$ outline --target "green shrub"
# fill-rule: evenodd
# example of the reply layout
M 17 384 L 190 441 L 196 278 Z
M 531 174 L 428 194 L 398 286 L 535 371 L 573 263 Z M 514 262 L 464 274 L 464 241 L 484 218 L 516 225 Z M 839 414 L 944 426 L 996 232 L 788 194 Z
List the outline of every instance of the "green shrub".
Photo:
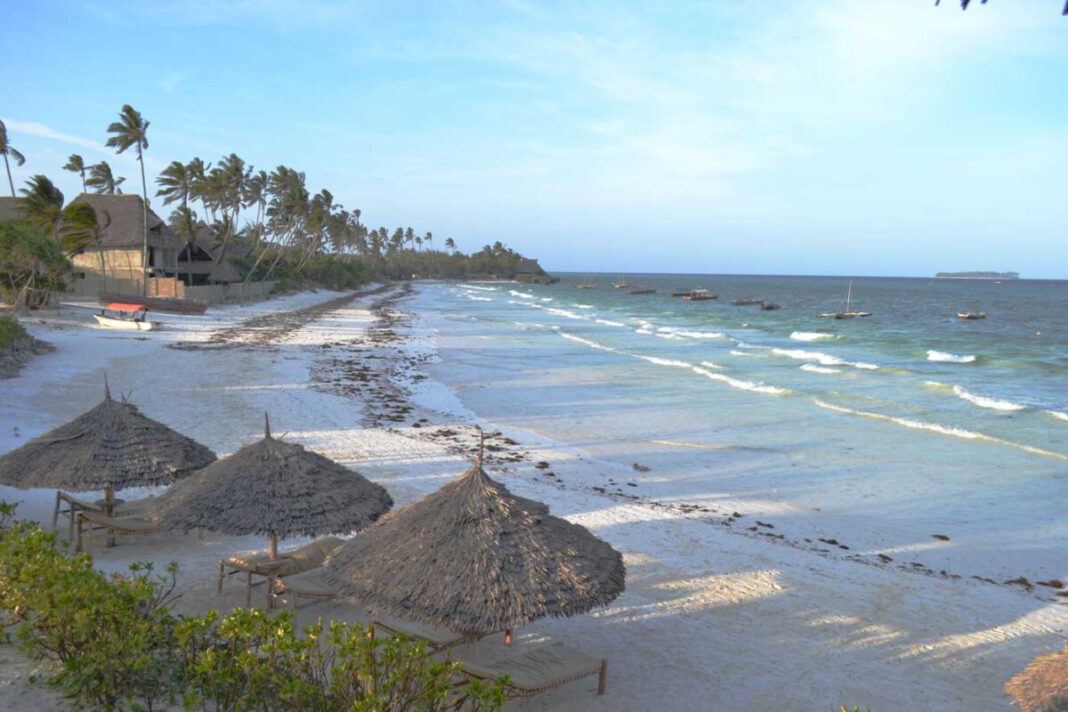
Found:
M 38 525 L 16 521 L 0 528 L 0 626 L 16 628 L 19 644 L 29 656 L 54 662 L 56 673 L 51 682 L 79 704 L 110 709 L 155 710 L 179 700 L 187 709 L 222 710 L 349 710 L 368 712 L 470 710 L 498 710 L 504 703 L 503 679 L 491 684 L 479 682 L 453 683 L 462 669 L 457 662 L 433 659 L 422 646 L 400 638 L 373 638 L 367 628 L 333 621 L 326 629 L 320 621 L 299 632 L 287 612 L 269 618 L 262 611 L 237 609 L 224 616 L 213 610 L 203 616 L 179 616 L 170 611 L 178 568 L 172 564 L 164 574 L 156 574 L 150 564 L 133 564 L 128 575 L 107 576 L 95 570 L 87 553 L 69 559 L 57 543 L 56 534 L 43 532 Z M 9 519 L 14 507 L 0 508 Z
M 0 315 L 0 347 L 3 347 L 15 340 L 19 338 L 23 338 L 27 335 L 25 330 L 15 317 L 7 315 Z

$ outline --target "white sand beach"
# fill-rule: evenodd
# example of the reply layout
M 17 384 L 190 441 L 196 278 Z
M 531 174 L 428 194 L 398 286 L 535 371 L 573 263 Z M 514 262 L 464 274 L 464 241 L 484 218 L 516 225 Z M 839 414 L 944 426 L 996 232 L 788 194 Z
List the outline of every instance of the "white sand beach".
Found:
M 482 420 L 430 374 L 435 334 L 403 317 L 372 312 L 372 301 L 400 291 L 398 287 L 313 313 L 308 322 L 286 317 L 291 311 L 344 297 L 334 292 L 302 293 L 257 304 L 213 309 L 204 316 L 163 316 L 165 330 L 134 336 L 96 327 L 85 308 L 69 306 L 37 314 L 25 322 L 32 334 L 57 346 L 55 352 L 36 358 L 18 377 L 0 381 L 0 452 L 6 452 L 99 403 L 106 372 L 113 392 L 126 394 L 144 413 L 207 445 L 221 456 L 262 435 L 263 413 L 270 412 L 274 434 L 310 447 L 384 485 L 399 505 L 418 498 L 465 471 L 477 424 L 494 433 L 487 472 L 521 496 L 546 502 L 554 513 L 583 525 L 625 554 L 627 589 L 611 606 L 576 618 L 538 621 L 516 633 L 515 651 L 552 639 L 609 659 L 607 694 L 597 697 L 593 677 L 506 707 L 511 710 L 837 710 L 840 705 L 870 706 L 873 712 L 905 710 L 1009 710 L 1002 685 L 1036 656 L 1065 646 L 1068 600 L 1041 591 L 868 563 L 875 550 L 800 547 L 774 537 L 774 527 L 749 532 L 751 513 L 732 526 L 698 507 L 664 505 L 679 498 L 668 460 L 661 459 L 634 496 L 619 496 L 601 488 L 607 472 L 624 483 L 635 475 L 573 443 L 550 439 L 541 433 Z M 259 538 L 207 534 L 202 537 L 162 535 L 123 539 L 115 548 L 93 547 L 98 567 L 113 572 L 141 560 L 180 563 L 178 610 L 189 612 L 240 605 L 244 590 L 234 581 L 215 594 L 216 563 L 224 555 L 265 545 Z M 28 681 L 34 667 L 7 646 L 0 649 L 0 709 L 67 710 L 68 704 L 53 691 Z M 0 499 L 19 502 L 19 515 L 50 522 L 54 491 L 0 489 Z M 353 620 L 367 617 L 353 605 L 324 602 L 298 611 L 300 621 L 321 617 Z M 492 660 L 509 652 L 498 635 L 479 644 L 479 659 Z M 728 508 L 744 493 L 716 492 L 720 506 Z M 938 546 L 925 531 L 915 533 L 916 549 Z M 852 542 L 867 540 L 858 517 Z M 960 570 L 978 569 L 980 562 L 958 561 Z M 402 297 L 392 308 L 402 313 L 410 302 Z M 260 316 L 251 328 L 234 328 Z M 283 550 L 304 540 L 282 541 Z M 143 493 L 124 491 L 127 501 Z

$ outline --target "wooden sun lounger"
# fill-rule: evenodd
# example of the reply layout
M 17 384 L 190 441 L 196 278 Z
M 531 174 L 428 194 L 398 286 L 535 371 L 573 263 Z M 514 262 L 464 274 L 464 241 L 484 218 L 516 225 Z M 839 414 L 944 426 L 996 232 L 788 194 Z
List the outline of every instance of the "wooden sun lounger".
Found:
M 280 553 L 277 559 L 270 560 L 268 553 L 264 551 L 233 555 L 219 561 L 218 582 L 217 591 L 221 593 L 225 577 L 242 573 L 246 574 L 246 607 L 251 607 L 252 588 L 268 583 L 268 605 L 272 604 L 270 594 L 274 579 L 310 571 L 322 565 L 329 554 L 345 542 L 337 537 L 325 537 L 292 551 Z M 253 576 L 263 577 L 261 581 L 254 581 Z
M 78 497 L 57 489 L 52 520 L 52 528 L 57 530 L 59 517 L 64 516 L 68 518 L 68 541 L 73 541 L 75 536 L 76 516 L 79 511 L 93 512 L 101 515 L 106 514 L 101 503 Z M 144 499 L 127 502 L 116 503 L 113 510 L 113 516 L 117 518 L 132 516 L 144 513 L 154 498 L 149 497 Z
M 431 655 L 447 651 L 462 645 L 476 642 L 486 635 L 474 635 L 458 633 L 445 629 L 413 622 L 379 616 L 372 622 L 372 626 L 390 635 L 396 635 L 400 634 L 412 639 L 425 642 Z
M 82 551 L 87 544 L 91 544 L 92 534 L 96 531 L 107 531 L 109 535 L 134 535 L 152 533 L 160 531 L 159 526 L 154 522 L 134 516 L 118 517 L 108 517 L 100 513 L 89 510 L 79 510 L 76 514 L 76 534 L 74 540 L 74 551 Z
M 510 681 L 504 692 L 509 697 L 530 697 L 592 675 L 598 675 L 597 695 L 603 695 L 606 687 L 607 659 L 593 657 L 560 643 L 556 642 L 520 654 L 509 656 L 488 664 L 459 659 L 463 666 L 463 673 L 474 678 L 492 681 L 502 674 L 509 675 Z
M 275 599 L 286 597 L 294 609 L 299 609 L 317 602 L 337 598 L 337 593 L 324 578 L 320 569 L 315 569 L 301 573 L 280 577 L 272 575 L 268 577 L 267 609 L 271 610 L 275 605 Z M 313 599 L 303 605 L 298 602 L 301 598 Z

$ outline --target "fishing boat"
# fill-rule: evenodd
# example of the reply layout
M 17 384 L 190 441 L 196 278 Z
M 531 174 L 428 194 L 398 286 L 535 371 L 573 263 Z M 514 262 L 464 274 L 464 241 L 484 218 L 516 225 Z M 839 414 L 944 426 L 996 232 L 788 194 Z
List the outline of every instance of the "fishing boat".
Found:
M 628 292 L 632 295 L 643 295 L 654 294 L 658 290 L 639 285 L 639 287 Z
M 759 305 L 763 303 L 763 300 L 759 299 L 748 298 L 744 299 L 735 299 L 731 300 L 731 304 L 736 306 L 740 306 Z
M 614 283 L 613 282 L 613 287 L 617 289 L 624 289 L 630 287 L 630 283 L 625 279 L 622 278 Z
M 694 289 L 682 297 L 685 301 L 704 301 L 717 299 L 718 295 L 712 293 L 705 289 Z
M 584 282 L 575 286 L 578 289 L 598 289 L 599 285 L 593 281 L 592 276 Z
M 959 312 L 957 315 L 959 319 L 964 320 L 977 320 L 986 319 L 987 315 L 985 312 Z
M 781 307 L 778 303 L 770 302 L 762 302 L 760 306 L 762 311 L 771 311 L 780 309 Z
M 161 323 L 150 321 L 147 316 L 148 308 L 141 304 L 113 302 L 99 312 L 93 315 L 97 322 L 103 326 L 109 328 L 128 330 L 144 331 L 159 330 Z
M 851 294 L 853 281 L 850 280 L 847 292 L 847 296 L 845 310 L 843 311 L 819 314 L 821 317 L 825 317 L 839 319 L 849 319 L 861 317 L 870 317 L 873 313 L 852 310 L 851 301 Z

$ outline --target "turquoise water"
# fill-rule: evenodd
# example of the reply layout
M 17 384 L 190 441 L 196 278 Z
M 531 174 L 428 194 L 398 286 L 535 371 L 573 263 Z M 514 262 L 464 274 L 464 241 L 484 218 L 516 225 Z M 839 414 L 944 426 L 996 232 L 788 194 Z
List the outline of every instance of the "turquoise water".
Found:
M 1000 526 L 998 542 L 1033 552 L 1035 565 L 1044 566 L 1046 547 L 1068 539 L 1063 517 L 1068 467 L 1068 282 L 858 278 L 853 283 L 853 308 L 874 313 L 870 318 L 841 321 L 817 316 L 844 307 L 847 278 L 629 274 L 630 288 L 653 287 L 655 295 L 634 295 L 611 284 L 622 275 L 595 275 L 599 289 L 576 289 L 588 275 L 565 275 L 559 284 L 547 286 L 480 284 L 430 286 L 418 298 L 432 315 L 442 361 L 436 376 L 456 389 L 463 401 L 478 413 L 536 430 L 624 466 L 639 456 L 673 473 L 658 491 L 682 498 L 728 493 L 787 508 L 862 518 L 872 526 L 872 543 L 902 543 L 911 528 L 956 525 L 961 536 L 973 535 L 973 550 L 994 554 L 995 542 L 984 538 Z M 697 287 L 720 294 L 718 301 L 688 302 L 669 296 L 672 291 Z M 776 312 L 729 302 L 753 297 L 781 304 Z M 659 441 L 727 448 L 718 454 L 663 446 Z M 982 310 L 986 320 L 962 322 L 956 312 Z

